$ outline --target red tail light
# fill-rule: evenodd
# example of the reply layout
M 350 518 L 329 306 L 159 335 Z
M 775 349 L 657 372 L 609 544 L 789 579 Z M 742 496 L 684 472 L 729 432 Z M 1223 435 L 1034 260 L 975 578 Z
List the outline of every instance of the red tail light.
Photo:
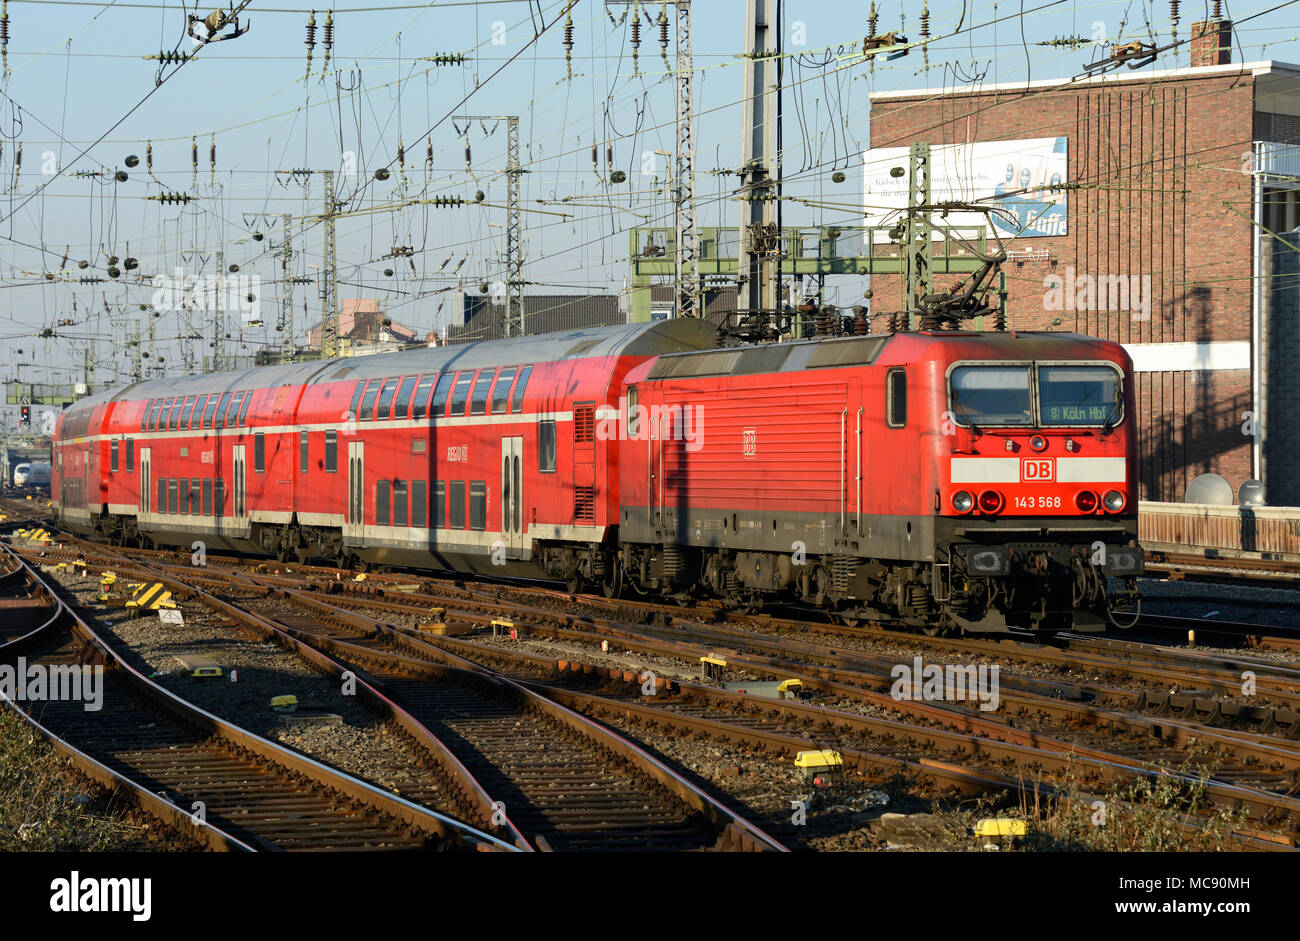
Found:
M 1077 508 L 1084 513 L 1092 513 L 1096 511 L 1099 503 L 1099 498 L 1095 492 L 1088 490 L 1081 490 L 1076 494 L 1075 501 Z
M 1000 511 L 1003 507 L 1004 503 L 1004 499 L 1001 493 L 995 490 L 987 490 L 980 494 L 978 502 L 981 512 L 985 514 L 994 514 Z

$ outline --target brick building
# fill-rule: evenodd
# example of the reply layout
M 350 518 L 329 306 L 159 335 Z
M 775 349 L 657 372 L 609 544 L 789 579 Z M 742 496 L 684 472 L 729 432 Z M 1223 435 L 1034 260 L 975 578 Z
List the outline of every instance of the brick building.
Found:
M 1272 62 L 1232 63 L 1230 22 L 1194 24 L 1190 68 L 1135 72 L 1123 69 L 1091 78 L 974 86 L 936 92 L 888 92 L 873 94 L 864 202 L 873 203 L 871 161 L 888 149 L 929 141 L 933 154 L 970 155 L 981 142 L 1046 140 L 1066 150 L 1067 180 L 1079 187 L 1063 194 L 1065 233 L 1003 238 L 1012 260 L 1006 262 L 1009 328 L 1074 331 L 1120 341 L 1134 357 L 1141 427 L 1141 490 L 1144 500 L 1178 501 L 1190 480 L 1204 472 L 1222 473 L 1235 488 L 1251 477 L 1263 479 L 1269 504 L 1300 505 L 1300 352 L 1300 265 L 1297 260 L 1300 232 L 1281 241 L 1274 236 L 1297 227 L 1300 145 L 1300 67 Z M 898 275 L 873 277 L 877 311 L 893 309 L 900 292 Z M 965 198 L 986 197 L 961 158 L 946 170 Z M 1005 158 L 1007 188 L 1051 182 Z M 957 279 L 935 276 L 936 289 Z

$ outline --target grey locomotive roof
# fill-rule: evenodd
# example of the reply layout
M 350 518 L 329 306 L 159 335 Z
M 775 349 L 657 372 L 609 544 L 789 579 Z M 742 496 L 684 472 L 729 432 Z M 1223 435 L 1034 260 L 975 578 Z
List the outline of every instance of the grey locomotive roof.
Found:
M 716 345 L 716 328 L 700 319 L 677 318 L 660 321 L 633 323 L 539 335 L 417 349 L 400 352 L 197 375 L 148 380 L 82 399 L 69 408 L 69 413 L 110 401 L 207 393 L 311 383 L 554 361 L 566 358 L 618 355 L 654 355 L 712 348 Z

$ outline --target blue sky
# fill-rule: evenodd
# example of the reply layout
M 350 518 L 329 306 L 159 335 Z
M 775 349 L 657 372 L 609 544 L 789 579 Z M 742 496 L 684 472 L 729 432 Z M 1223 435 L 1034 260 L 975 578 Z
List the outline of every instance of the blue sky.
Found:
M 425 332 L 445 321 L 445 275 L 461 261 L 468 288 L 504 276 L 500 259 L 506 128 L 469 127 L 472 167 L 467 172 L 461 113 L 520 115 L 524 206 L 536 211 L 524 213 L 525 276 L 535 292 L 618 291 L 623 285 L 629 226 L 672 223 L 667 178 L 673 145 L 674 89 L 660 56 L 657 27 L 644 24 L 635 76 L 628 23 L 615 27 L 602 3 L 582 0 L 575 5 L 572 79 L 565 68 L 561 0 L 383 5 L 365 0 L 335 12 L 333 59 L 324 75 L 324 10 L 319 10 L 311 77 L 304 82 L 306 4 L 255 0 L 240 18 L 252 30 L 235 40 L 210 45 L 155 89 L 158 50 L 192 49 L 177 2 L 78 3 L 10 1 L 9 69 L 0 104 L 0 356 L 7 380 L 71 381 L 89 344 L 101 379 L 126 370 L 125 330 L 154 289 L 129 277 L 99 284 L 76 284 L 78 276 L 105 275 L 109 254 L 140 259 L 139 273 L 216 273 L 216 252 L 263 282 L 263 327 L 231 332 L 236 353 L 279 341 L 274 331 L 279 213 L 293 213 L 301 230 L 295 275 L 312 278 L 321 260 L 320 189 L 274 173 L 280 168 L 357 169 L 339 180 L 351 215 L 337 222 L 341 296 L 379 296 L 392 317 Z M 928 70 L 921 51 L 873 67 L 843 58 L 866 32 L 867 3 L 785 1 L 786 64 L 784 159 L 788 194 L 846 206 L 816 210 L 787 203 L 786 225 L 857 222 L 849 207 L 860 204 L 860 152 L 867 143 L 871 91 L 1070 76 L 1101 54 L 1095 46 L 1037 45 L 1061 37 L 1172 40 L 1168 2 L 931 2 Z M 697 189 L 701 225 L 736 224 L 735 177 L 719 173 L 740 162 L 742 0 L 696 0 Z M 1234 61 L 1300 60 L 1300 2 L 1247 21 L 1235 34 Z M 921 3 L 881 3 L 878 33 L 898 29 L 917 40 Z M 296 286 L 296 333 L 320 316 L 315 283 Z M 470 198 L 480 188 L 488 205 L 457 209 L 402 204 L 443 194 Z M 154 321 L 161 350 L 174 367 L 178 317 L 168 313 Z M 1183 39 L 1210 4 L 1183 2 L 1177 37 Z M 1280 2 L 1238 3 L 1224 11 L 1238 22 Z M 164 205 L 147 198 L 167 190 L 198 196 L 189 206 Z M 465 53 L 470 64 L 448 67 L 420 59 L 444 53 Z M 629 182 L 611 185 L 604 165 L 608 147 Z M 1186 45 L 1151 66 L 1187 65 Z M 400 137 L 406 148 L 405 181 L 395 162 Z M 200 150 L 197 181 L 191 167 L 191 136 Z M 144 171 L 147 140 L 152 140 L 153 179 Z M 57 180 L 41 174 L 42 162 L 63 168 Z M 413 256 L 385 259 L 396 246 L 411 246 Z M 852 303 L 859 287 L 844 285 L 842 303 Z M 642 12 L 653 21 L 662 5 L 649 1 Z M 386 183 L 371 178 L 380 166 L 393 170 Z M 209 170 L 209 145 L 217 146 L 216 174 Z M 80 178 L 77 171 L 106 171 L 110 177 Z M 16 142 L 24 149 L 15 189 Z M 600 173 L 592 171 L 592 143 L 598 147 Z M 537 40 L 534 26 L 559 21 Z M 830 181 L 835 169 L 847 171 L 844 184 Z M 139 155 L 140 166 L 127 170 L 126 155 Z M 424 170 L 430 141 L 434 170 Z

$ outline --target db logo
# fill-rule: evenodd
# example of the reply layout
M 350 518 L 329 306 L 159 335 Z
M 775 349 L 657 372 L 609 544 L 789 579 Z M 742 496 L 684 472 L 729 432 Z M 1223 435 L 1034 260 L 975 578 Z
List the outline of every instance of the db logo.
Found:
M 1044 459 L 1036 458 L 1022 459 L 1021 481 L 1035 481 L 1040 482 L 1054 480 L 1054 459 L 1048 458 Z
M 755 428 L 745 428 L 742 432 L 742 455 L 747 459 L 751 459 L 756 456 L 757 446 L 757 433 Z

